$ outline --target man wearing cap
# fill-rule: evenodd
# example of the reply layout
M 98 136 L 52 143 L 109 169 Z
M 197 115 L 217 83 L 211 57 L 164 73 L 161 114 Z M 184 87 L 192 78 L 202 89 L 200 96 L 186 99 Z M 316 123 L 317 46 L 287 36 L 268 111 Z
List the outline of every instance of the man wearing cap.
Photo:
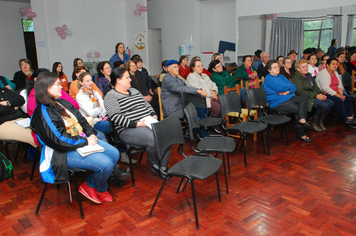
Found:
M 294 69 L 294 65 L 297 59 L 298 52 L 297 54 L 295 50 L 290 50 L 290 52 L 286 55 L 292 60 L 293 66 Z
M 185 86 L 184 81 L 178 77 L 179 73 L 179 62 L 175 60 L 170 60 L 165 64 L 168 70 L 166 75 L 164 76 L 161 88 L 162 88 L 161 96 L 163 112 L 165 117 L 169 117 L 170 116 L 175 115 L 179 118 L 183 118 L 183 108 L 181 96 L 181 92 L 184 92 L 192 94 L 199 94 L 204 97 L 206 97 L 207 93 L 205 90 L 199 89 L 193 87 Z
M 254 61 L 255 61 L 253 65 L 253 67 L 257 69 L 262 63 L 261 58 L 260 60 L 260 55 L 262 52 L 263 51 L 259 49 L 255 51 L 254 56 Z

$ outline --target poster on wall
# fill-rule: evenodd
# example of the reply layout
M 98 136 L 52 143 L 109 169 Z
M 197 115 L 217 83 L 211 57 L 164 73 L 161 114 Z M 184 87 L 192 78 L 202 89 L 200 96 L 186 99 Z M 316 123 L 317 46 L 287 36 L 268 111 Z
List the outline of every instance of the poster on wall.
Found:
M 144 31 L 142 32 L 135 32 L 135 45 L 136 49 L 140 50 L 144 50 L 146 47 L 146 32 Z

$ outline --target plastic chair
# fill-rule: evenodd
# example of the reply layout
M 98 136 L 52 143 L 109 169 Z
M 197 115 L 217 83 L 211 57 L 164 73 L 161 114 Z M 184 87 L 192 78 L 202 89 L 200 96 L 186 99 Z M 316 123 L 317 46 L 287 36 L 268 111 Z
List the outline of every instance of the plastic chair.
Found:
M 267 124 L 258 122 L 246 121 L 248 122 L 242 122 L 228 128 L 227 127 L 227 132 L 239 132 L 240 134 L 240 138 L 239 143 L 241 139 L 241 136 L 243 140 L 242 144 L 244 151 L 244 159 L 245 167 L 247 167 L 246 152 L 246 145 L 245 143 L 247 134 L 251 134 L 259 132 L 262 132 L 263 136 L 264 153 L 266 156 L 265 143 L 265 129 L 267 128 Z M 241 104 L 240 99 L 237 93 L 233 92 L 226 95 L 219 95 L 219 98 L 221 106 L 221 113 L 224 118 L 229 112 L 237 112 L 241 113 Z
M 290 117 L 283 115 L 268 115 L 267 110 L 268 104 L 266 99 L 266 95 L 265 91 L 263 87 L 259 87 L 261 88 L 251 89 L 253 90 L 247 90 L 247 100 L 248 108 L 249 112 L 258 110 L 258 118 L 253 121 L 266 123 L 267 125 L 272 126 L 280 125 L 284 124 L 286 128 L 287 144 L 288 147 L 289 145 L 289 140 L 288 123 L 291 119 Z M 268 156 L 270 156 L 269 143 L 269 129 L 267 129 Z M 281 128 L 281 139 L 283 142 L 283 133 Z
M 80 197 L 78 189 L 78 185 L 77 180 L 76 173 L 81 172 L 86 172 L 86 170 L 77 168 L 68 168 L 70 178 L 68 182 L 69 195 L 70 199 L 70 203 L 72 203 L 72 199 L 71 188 L 70 183 L 71 185 L 71 180 L 73 179 L 76 191 L 76 194 L 79 208 L 81 216 L 81 219 L 84 219 L 84 214 Z M 44 187 L 38 204 L 35 212 L 36 216 L 38 213 L 48 185 L 48 183 L 44 183 Z
M 196 155 L 187 157 L 174 165 L 168 170 L 167 175 L 162 184 L 148 216 L 151 217 L 159 197 L 167 180 L 173 177 L 180 177 L 182 180 L 179 185 L 177 191 L 178 192 L 185 177 L 191 184 L 193 201 L 194 211 L 195 213 L 196 229 L 199 229 L 199 225 L 194 186 L 194 180 L 199 179 L 203 180 L 215 174 L 216 178 L 219 202 L 221 202 L 220 190 L 217 172 L 223 162 L 219 159 L 218 159 L 206 154 L 205 156 Z M 170 152 L 172 145 L 176 144 L 183 145 L 184 141 L 183 133 L 181 132 L 182 128 L 179 120 L 176 116 L 171 116 L 157 123 L 153 124 L 153 131 L 156 143 L 157 154 L 159 159 L 167 152 Z M 181 153 L 184 155 L 183 148 Z
M 188 122 L 189 130 L 189 138 L 191 147 L 195 152 L 200 153 L 198 152 L 207 153 L 216 153 L 216 158 L 219 153 L 222 157 L 223 162 L 225 179 L 226 187 L 226 192 L 228 195 L 228 183 L 227 178 L 225 161 L 225 157 L 224 153 L 226 153 L 227 160 L 228 164 L 229 174 L 231 174 L 229 159 L 228 153 L 235 151 L 236 145 L 234 140 L 235 139 L 219 135 L 211 135 L 202 139 L 197 145 L 197 150 L 193 145 L 194 135 L 197 130 L 199 130 L 200 126 L 198 120 L 196 109 L 192 103 L 190 103 L 185 107 L 184 112 Z

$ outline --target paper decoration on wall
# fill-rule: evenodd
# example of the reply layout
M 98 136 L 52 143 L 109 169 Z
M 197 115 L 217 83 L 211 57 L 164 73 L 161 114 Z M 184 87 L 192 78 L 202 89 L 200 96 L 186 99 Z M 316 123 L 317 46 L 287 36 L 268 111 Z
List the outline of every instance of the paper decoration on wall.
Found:
M 276 18 L 277 16 L 277 14 L 271 14 L 267 15 L 266 19 L 268 20 L 272 20 Z
M 56 27 L 55 29 L 60 37 L 64 40 L 65 39 L 67 35 L 72 35 L 72 31 L 68 29 L 66 24 L 63 24 L 62 27 Z
M 101 55 L 101 54 L 93 49 L 89 51 L 86 55 L 88 59 L 89 62 L 93 62 L 98 61 L 98 59 Z
M 146 32 L 135 32 L 135 47 L 139 50 L 144 50 L 145 48 L 146 40 L 145 38 Z
M 145 12 L 149 11 L 148 10 L 148 7 L 143 6 L 139 4 L 136 5 L 137 9 L 133 11 L 134 16 L 135 15 L 140 15 L 143 19 L 145 16 Z
M 26 10 L 22 8 L 19 8 L 19 12 L 23 20 L 33 20 L 33 18 L 34 18 L 38 15 L 34 12 L 32 12 L 31 7 L 28 7 Z

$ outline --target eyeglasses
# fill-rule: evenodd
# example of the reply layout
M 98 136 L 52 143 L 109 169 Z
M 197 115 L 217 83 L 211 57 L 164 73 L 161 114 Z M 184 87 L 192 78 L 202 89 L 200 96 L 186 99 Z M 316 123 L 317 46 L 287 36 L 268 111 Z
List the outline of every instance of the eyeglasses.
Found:
M 137 65 L 133 64 L 131 65 L 129 66 L 131 67 L 135 67 Z
M 29 65 L 29 63 L 23 62 L 25 63 L 21 63 L 21 66 Z
M 170 68 L 176 69 L 180 67 L 178 66 L 170 66 Z
M 279 66 L 274 66 L 270 67 L 273 69 L 277 69 L 278 68 L 279 70 Z
M 59 83 L 58 83 L 53 84 L 59 87 L 61 87 L 63 86 Z

